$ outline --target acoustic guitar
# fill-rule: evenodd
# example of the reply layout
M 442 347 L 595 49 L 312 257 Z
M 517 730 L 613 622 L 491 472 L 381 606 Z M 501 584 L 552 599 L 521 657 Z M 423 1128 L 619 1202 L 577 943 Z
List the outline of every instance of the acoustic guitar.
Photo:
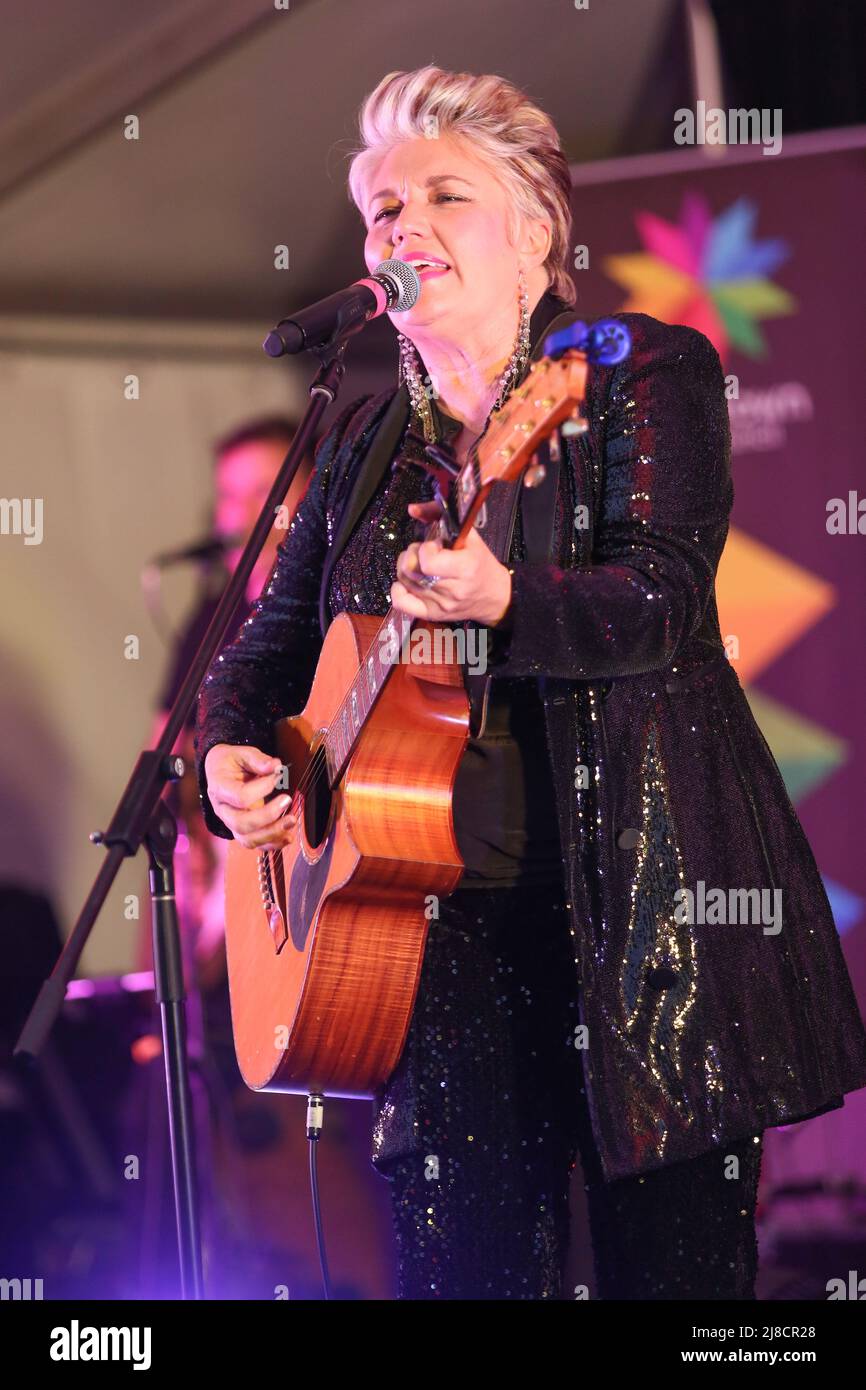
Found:
M 239 1068 L 249 1088 L 369 1099 L 388 1080 L 402 1052 L 416 995 L 428 928 L 437 900 L 455 891 L 463 868 L 454 833 L 450 799 L 469 733 L 469 704 L 455 648 L 441 629 L 393 609 L 384 617 L 340 613 L 328 627 L 307 703 L 300 714 L 280 720 L 274 733 L 299 826 L 290 846 L 278 851 L 249 850 L 232 841 L 226 864 L 226 945 L 233 1028 Z M 425 533 L 460 548 L 491 488 L 499 481 L 540 481 L 536 452 L 544 439 L 556 451 L 560 433 L 578 433 L 586 426 L 580 415 L 590 363 L 614 364 L 630 350 L 627 329 L 614 319 L 587 326 L 579 321 L 545 339 L 545 353 L 492 419 L 468 462 L 459 470 L 442 448 L 427 447 L 442 515 Z M 422 646 L 425 660 L 410 659 Z

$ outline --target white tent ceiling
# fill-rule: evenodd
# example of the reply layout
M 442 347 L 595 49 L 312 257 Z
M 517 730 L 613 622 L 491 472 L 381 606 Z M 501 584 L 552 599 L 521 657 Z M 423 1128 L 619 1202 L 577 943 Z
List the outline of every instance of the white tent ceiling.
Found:
M 350 280 L 361 270 L 360 221 L 345 192 L 346 153 L 355 141 L 358 104 L 384 73 L 434 62 L 446 68 L 499 72 L 520 84 L 554 117 L 572 162 L 669 146 L 673 110 L 688 93 L 688 72 L 679 43 L 680 0 L 590 0 L 586 10 L 567 0 L 433 0 L 424 4 L 395 0 L 291 0 L 287 11 L 267 0 L 148 0 L 147 6 L 110 0 L 44 0 L 31 8 L 3 0 L 0 87 L 0 313 L 272 319 Z M 289 245 L 290 271 L 273 269 L 273 246 Z M 140 139 L 124 139 L 123 118 L 132 113 L 140 118 Z

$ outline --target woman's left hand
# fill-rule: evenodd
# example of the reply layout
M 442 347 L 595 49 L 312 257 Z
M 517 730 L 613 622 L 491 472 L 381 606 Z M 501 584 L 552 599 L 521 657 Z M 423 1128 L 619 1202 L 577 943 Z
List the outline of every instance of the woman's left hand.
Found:
M 474 527 L 469 531 L 462 549 L 449 549 L 434 540 L 413 543 L 398 556 L 397 579 L 391 586 L 390 597 L 394 607 L 415 617 L 446 623 L 469 619 L 492 627 L 502 619 L 511 601 L 511 576 L 507 568 L 499 562 Z M 409 515 L 428 524 L 439 516 L 440 510 L 436 502 L 409 504 Z M 439 577 L 434 588 L 418 582 L 425 574 Z

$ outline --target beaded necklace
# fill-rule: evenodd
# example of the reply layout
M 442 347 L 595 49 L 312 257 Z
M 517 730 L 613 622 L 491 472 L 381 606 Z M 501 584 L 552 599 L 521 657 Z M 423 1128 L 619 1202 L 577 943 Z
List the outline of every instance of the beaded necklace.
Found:
M 422 383 L 418 353 L 410 340 L 398 332 L 400 355 L 398 385 L 406 382 L 413 415 L 420 420 L 425 441 L 429 443 L 439 442 L 430 402 L 430 388 Z M 521 269 L 518 284 L 518 298 L 520 313 L 518 331 L 513 350 L 498 380 L 496 398 L 489 414 L 501 408 L 514 386 L 520 379 L 528 361 L 530 349 L 530 316 L 528 306 L 528 296 L 524 276 Z

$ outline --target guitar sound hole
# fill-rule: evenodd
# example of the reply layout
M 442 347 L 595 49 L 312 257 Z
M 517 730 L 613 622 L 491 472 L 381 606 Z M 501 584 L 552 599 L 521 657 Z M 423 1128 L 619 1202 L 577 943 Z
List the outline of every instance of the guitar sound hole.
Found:
M 311 847 L 315 849 L 321 844 L 327 833 L 331 816 L 332 795 L 327 777 L 323 774 L 313 778 L 305 794 L 304 801 L 304 826 L 306 837 Z

